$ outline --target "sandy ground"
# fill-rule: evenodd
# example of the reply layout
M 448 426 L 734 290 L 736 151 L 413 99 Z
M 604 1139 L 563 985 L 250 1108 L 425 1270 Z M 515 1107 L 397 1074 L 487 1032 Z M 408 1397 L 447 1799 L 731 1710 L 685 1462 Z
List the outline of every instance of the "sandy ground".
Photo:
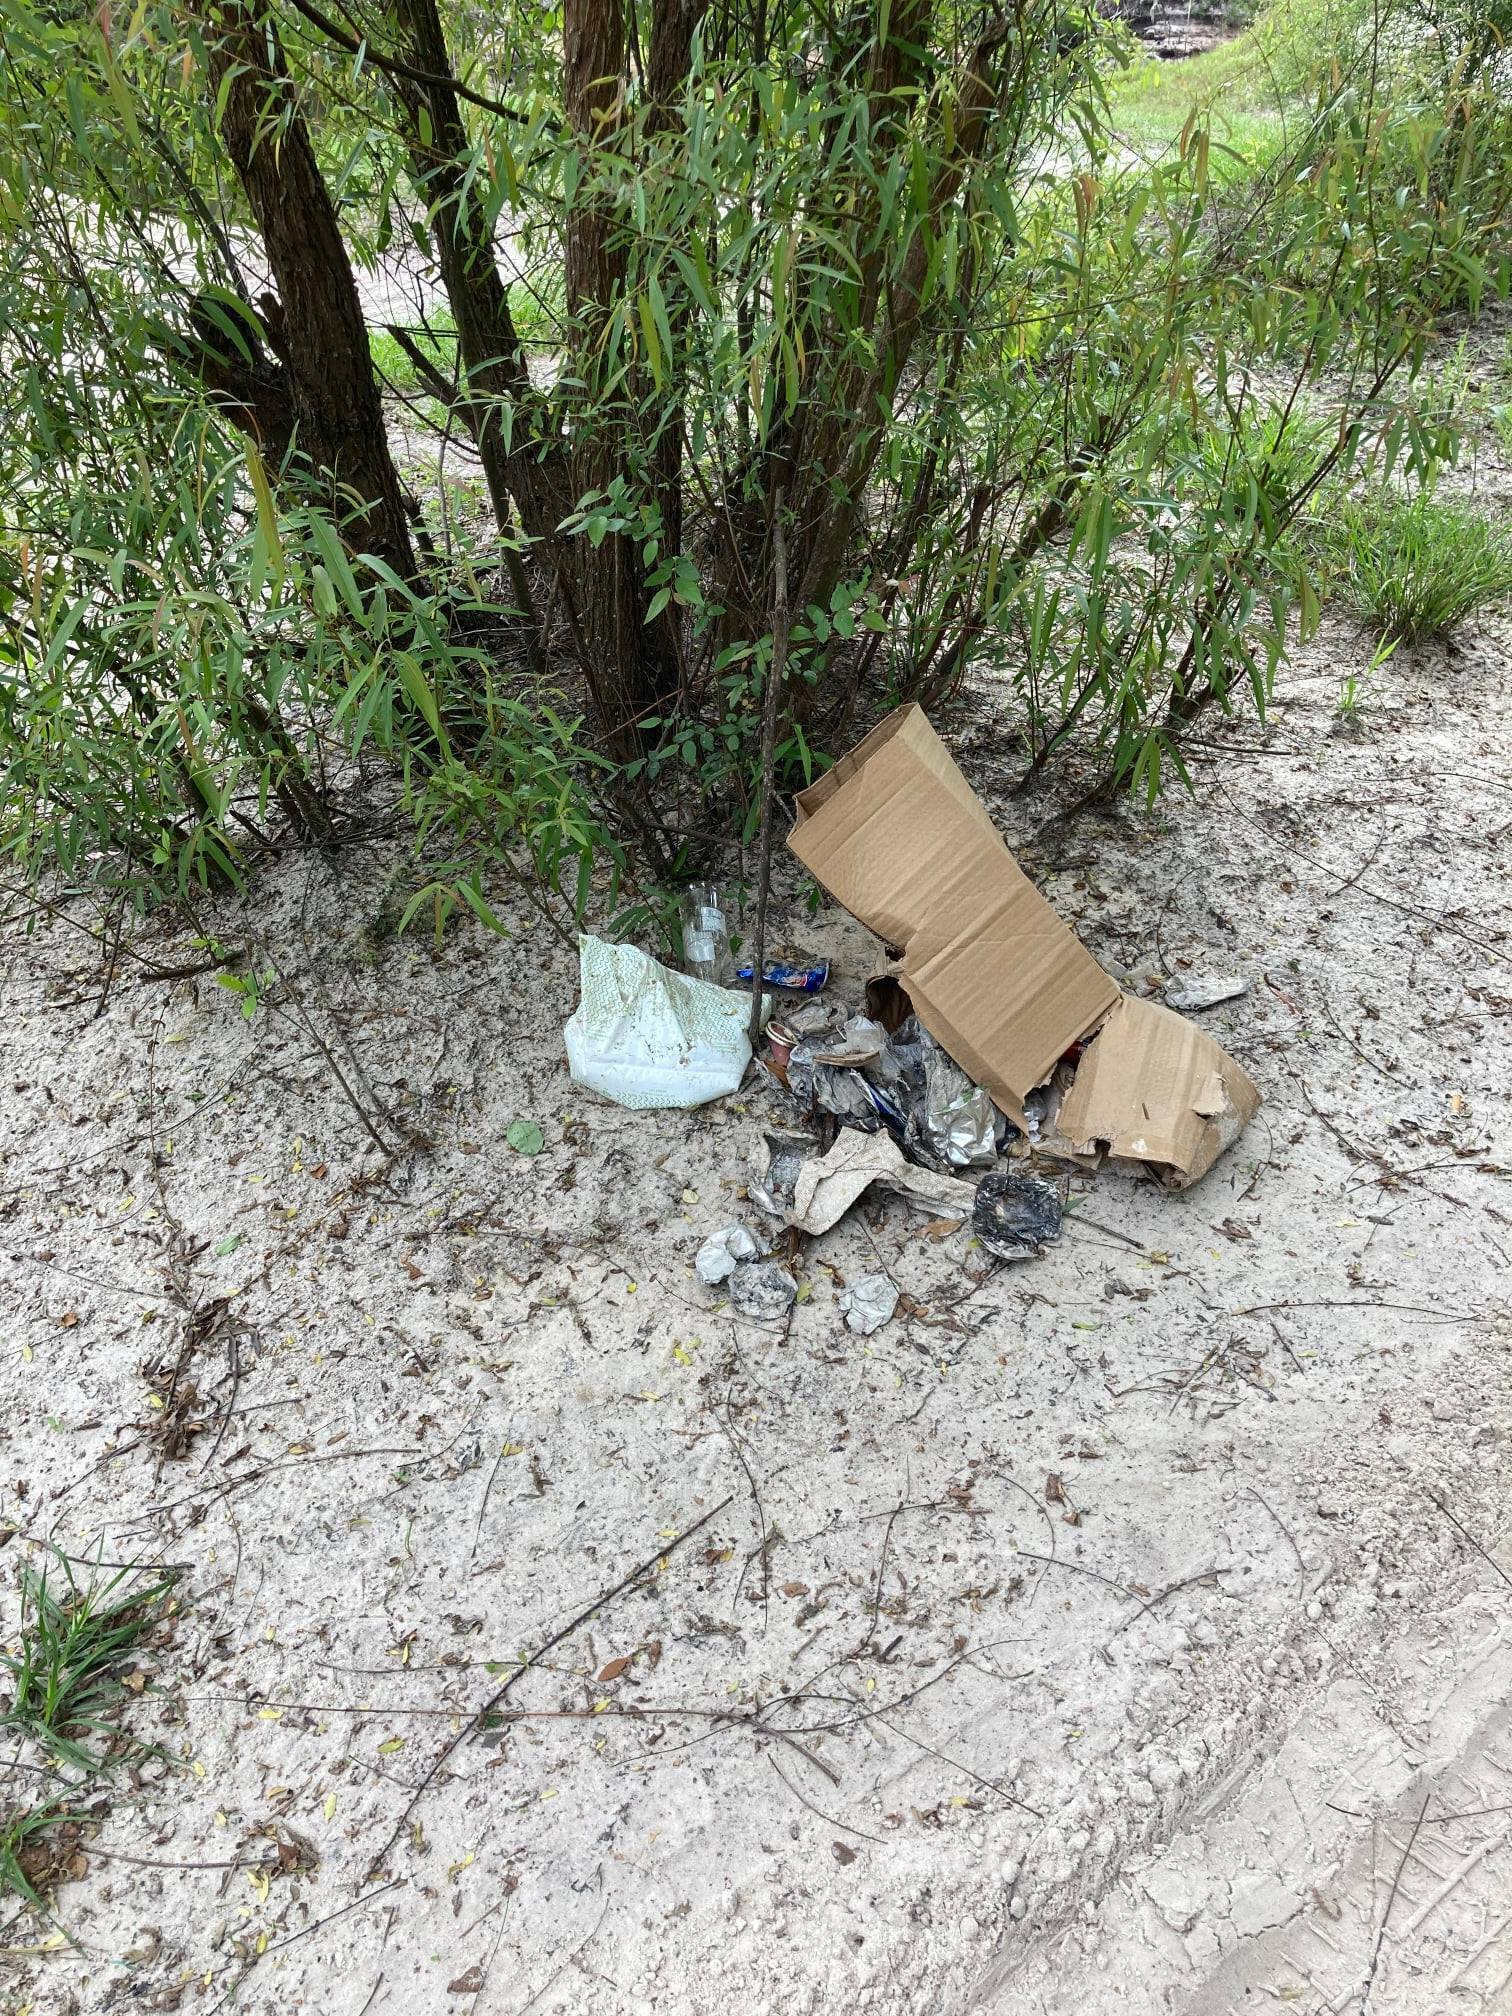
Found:
M 83 1876 L 57 1893 L 71 1947 L 17 1913 L 3 1940 L 6 2011 L 216 2010 L 366 2012 L 992 2012 L 1488 2011 L 1512 2007 L 1512 1550 L 1502 1545 L 1512 1407 L 1509 1373 L 1512 631 L 1492 623 L 1457 650 L 1402 654 L 1369 685 L 1353 729 L 1335 723 L 1338 668 L 1370 655 L 1339 623 L 1285 674 L 1273 725 L 1215 730 L 1191 800 L 1060 824 L 1000 791 L 1009 773 L 980 702 L 945 728 L 1023 860 L 1101 958 L 1133 977 L 1238 965 L 1252 989 L 1208 1018 L 1268 1100 L 1240 1146 L 1186 1196 L 1110 1170 L 1084 1182 L 1068 1236 L 1042 1260 L 1002 1271 L 895 1200 L 864 1209 L 808 1251 L 789 1332 L 738 1323 L 690 1271 L 700 1239 L 739 1212 L 750 1151 L 781 1096 L 766 1088 L 688 1116 L 630 1115 L 571 1085 L 559 1034 L 576 994 L 573 960 L 543 929 L 395 939 L 392 854 L 379 845 L 288 861 L 213 923 L 278 978 L 253 1020 L 213 978 L 144 978 L 197 957 L 188 929 L 157 924 L 106 979 L 85 908 L 9 936 L 0 973 L 0 1325 L 7 1630 L 15 1628 L 17 1567 L 49 1538 L 74 1554 L 178 1564 L 178 1600 L 129 1721 L 163 1755 L 105 1786 Z M 837 989 L 857 997 L 875 947 L 832 909 L 807 922 L 786 869 L 783 923 L 835 959 Z M 914 1306 L 868 1342 L 843 1330 L 839 1286 L 884 1261 Z M 535 1159 L 505 1146 L 518 1116 L 545 1131 Z M 510 1681 L 481 1734 L 470 1718 Z

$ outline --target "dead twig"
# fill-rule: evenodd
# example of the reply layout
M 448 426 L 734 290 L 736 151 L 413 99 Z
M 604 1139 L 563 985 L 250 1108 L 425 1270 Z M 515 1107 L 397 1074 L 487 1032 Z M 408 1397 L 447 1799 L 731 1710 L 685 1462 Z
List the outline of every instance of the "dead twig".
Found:
M 885 1527 L 872 1599 L 871 1614 L 864 1644 L 871 1644 L 876 1636 L 879 1619 L 881 1595 L 891 1534 L 896 1519 L 905 1508 L 901 1502 L 890 1514 Z
M 1512 1576 L 1467 1529 L 1438 1494 L 1430 1489 L 1427 1494 L 1431 1500 L 1477 1554 L 1481 1556 L 1508 1587 L 1512 1587 Z
M 949 1768 L 960 1772 L 981 1788 L 991 1792 L 1011 1805 L 1039 1819 L 1045 1818 L 1043 1811 L 1034 1808 L 1004 1789 L 999 1783 L 985 1779 L 968 1766 L 936 1749 L 906 1729 L 893 1722 L 885 1715 L 879 1715 L 878 1719 L 887 1727 Z
M 1082 1564 L 1052 1555 L 1044 1555 L 1018 1547 L 1015 1552 L 1021 1558 L 1039 1561 L 1047 1565 L 1079 1573 L 1112 1589 L 1121 1596 L 1130 1596 L 1135 1593 L 1127 1585 Z
M 1441 1323 L 1471 1323 L 1485 1320 L 1483 1312 L 1471 1311 L 1449 1315 L 1426 1305 L 1406 1304 L 1393 1301 L 1378 1301 L 1367 1298 L 1318 1298 L 1288 1300 L 1245 1306 L 1232 1312 L 1236 1317 L 1314 1308 L 1344 1309 L 1353 1308 L 1375 1311 L 1386 1310 L 1430 1317 Z
M 769 1627 L 770 1549 L 769 1533 L 761 1498 L 754 1477 L 737 1437 L 730 1405 L 731 1386 L 726 1396 L 724 1421 L 720 1424 L 748 1484 L 757 1516 L 760 1534 L 759 1551 L 762 1569 L 763 1630 Z M 739 1598 L 745 1577 L 744 1568 L 736 1587 L 735 1600 Z
M 732 1493 L 669 1541 L 597 1597 L 565 1625 L 552 1634 L 502 1683 L 436 1754 L 408 1800 L 387 1840 L 369 1864 L 365 1882 L 374 1880 L 442 1766 L 468 1738 L 487 1725 L 487 1720 L 516 1684 L 545 1654 L 567 1639 L 608 1604 L 709 1523 L 732 1502 Z
M 501 1444 L 486 1482 L 475 1525 L 474 1539 L 469 1559 L 474 1559 L 477 1553 L 483 1524 L 491 1492 L 499 1469 L 504 1459 L 504 1445 Z
M 1215 1565 L 1172 1583 L 1143 1603 L 1141 1608 L 1120 1623 L 1112 1635 L 1116 1637 L 1131 1625 L 1157 1608 L 1172 1596 L 1185 1588 L 1201 1583 L 1211 1582 L 1220 1572 Z
M 826 1823 L 860 1839 L 880 1845 L 888 1845 L 882 1838 L 855 1828 L 822 1811 L 803 1794 L 781 1770 L 772 1753 L 767 1751 L 767 1760 L 785 1787 L 812 1813 Z
M 372 1902 L 389 1890 L 401 1886 L 408 1879 L 394 1878 L 375 1891 L 359 1897 L 321 1918 L 314 1920 L 297 1931 L 266 1947 L 262 1953 L 255 1952 L 238 1971 L 227 1990 L 205 2015 L 214 2016 L 234 2000 L 242 1984 L 261 1960 L 309 1936 L 361 1906 Z
M 1425 1798 L 1394 1875 L 1380 1926 L 1376 1938 L 1361 2000 L 1361 2016 L 1367 2011 L 1386 1933 L 1404 1870 L 1424 1821 L 1431 1798 L 1431 1792 Z
M 1299 1600 L 1305 1595 L 1306 1583 L 1306 1565 L 1295 1538 L 1274 1509 L 1258 1490 L 1248 1485 L 1245 1491 L 1259 1502 L 1279 1528 L 1287 1540 L 1297 1561 L 1299 1569 Z
M 1095 1230 L 1145 1256 L 1151 1250 L 1130 1235 L 1092 1219 L 1078 1208 L 1068 1208 L 1064 1218 L 1064 1227 L 1073 1231 L 1083 1226 Z

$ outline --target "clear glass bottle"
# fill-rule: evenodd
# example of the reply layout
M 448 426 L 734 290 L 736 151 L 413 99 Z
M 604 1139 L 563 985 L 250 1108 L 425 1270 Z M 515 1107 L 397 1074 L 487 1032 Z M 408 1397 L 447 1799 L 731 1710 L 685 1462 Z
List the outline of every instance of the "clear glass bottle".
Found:
M 685 891 L 681 907 L 685 968 L 692 975 L 721 986 L 734 985 L 735 965 L 730 945 L 727 916 L 717 886 L 711 883 L 693 883 Z

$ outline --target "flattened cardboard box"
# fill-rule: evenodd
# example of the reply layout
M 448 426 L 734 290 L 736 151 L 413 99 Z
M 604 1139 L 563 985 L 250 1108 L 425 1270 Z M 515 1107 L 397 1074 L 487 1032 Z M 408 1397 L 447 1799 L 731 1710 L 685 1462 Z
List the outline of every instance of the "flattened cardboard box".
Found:
M 1078 1040 L 1089 1043 L 1059 1114 L 1058 1132 L 1084 1153 L 1106 1152 L 1148 1163 L 1175 1188 L 1198 1180 L 1254 1115 L 1261 1095 L 1243 1070 L 1200 1028 L 1159 1004 L 1124 995 L 1025 876 L 919 706 L 896 710 L 796 800 L 797 819 L 787 843 L 831 895 L 903 957 L 899 974 L 923 1026 L 1022 1128 L 1024 1099 Z

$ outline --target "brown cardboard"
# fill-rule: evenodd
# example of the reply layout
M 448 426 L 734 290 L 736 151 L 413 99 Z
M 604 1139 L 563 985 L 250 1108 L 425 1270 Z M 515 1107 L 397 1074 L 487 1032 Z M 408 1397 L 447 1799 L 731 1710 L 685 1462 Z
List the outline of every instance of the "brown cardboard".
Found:
M 1181 1188 L 1200 1177 L 1238 1136 L 1260 1106 L 1260 1094 L 1245 1072 L 1202 1030 L 1177 1013 L 1153 1001 L 1123 995 L 1086 1051 L 1058 1114 L 1058 1132 L 1084 1154 L 1103 1149 L 1114 1156 L 1150 1164 L 1172 1187 Z
M 923 1025 L 1010 1116 L 1022 1123 L 1022 1098 L 1045 1079 L 1068 1046 L 1095 1027 L 1119 998 L 1119 990 L 1025 877 L 919 707 L 897 710 L 797 801 L 798 819 L 788 844 L 830 893 L 886 943 L 903 948 L 901 977 Z
M 889 716 L 796 801 L 798 814 L 788 844 L 831 895 L 903 957 L 899 975 L 926 1030 L 1022 1126 L 1024 1100 L 1073 1044 L 1096 1033 L 1060 1113 L 1060 1131 L 1090 1153 L 1103 1149 L 1149 1162 L 1172 1184 L 1196 1181 L 1255 1113 L 1260 1096 L 1243 1071 L 1202 1030 L 1166 1009 L 1124 996 L 1024 875 L 919 706 L 909 705 Z

